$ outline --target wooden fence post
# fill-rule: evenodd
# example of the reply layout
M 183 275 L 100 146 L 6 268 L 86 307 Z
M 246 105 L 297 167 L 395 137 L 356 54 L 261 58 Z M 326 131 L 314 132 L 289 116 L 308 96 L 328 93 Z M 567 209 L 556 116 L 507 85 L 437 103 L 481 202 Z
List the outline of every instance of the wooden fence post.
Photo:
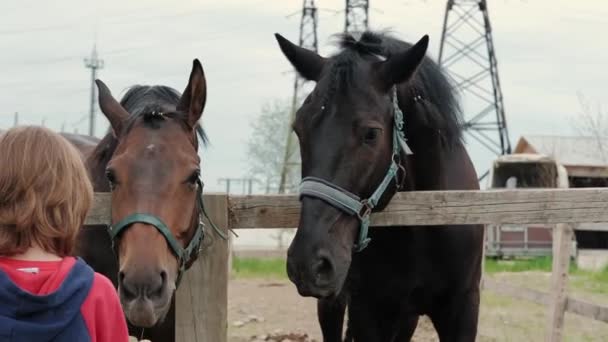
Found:
M 549 297 L 546 333 L 546 342 L 561 342 L 563 339 L 563 331 L 564 319 L 567 301 L 567 285 L 571 243 L 573 231 L 571 225 L 567 224 L 557 224 L 553 231 L 553 255 L 551 292 Z
M 222 239 L 215 233 L 208 223 L 206 224 L 204 247 L 212 240 L 212 245 L 204 248 L 198 259 L 185 274 L 176 296 L 176 341 L 185 342 L 227 342 L 227 308 L 228 274 L 229 242 Z M 227 235 L 228 231 L 228 198 L 226 194 L 205 195 L 205 206 L 212 221 Z
M 481 266 L 481 274 L 479 287 L 479 291 L 482 291 L 484 288 L 485 273 L 486 253 L 486 249 L 488 248 L 489 244 L 487 240 L 486 240 L 488 236 L 487 229 L 490 227 L 487 225 L 483 225 L 483 242 Z

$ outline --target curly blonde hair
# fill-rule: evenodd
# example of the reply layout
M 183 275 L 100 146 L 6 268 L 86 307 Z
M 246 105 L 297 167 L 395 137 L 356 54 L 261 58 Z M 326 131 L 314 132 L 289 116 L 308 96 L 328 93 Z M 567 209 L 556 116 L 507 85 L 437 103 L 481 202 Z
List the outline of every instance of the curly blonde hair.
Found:
M 66 139 L 46 128 L 31 126 L 12 128 L 0 136 L 0 255 L 9 256 L 23 253 L 36 244 L 46 251 L 63 257 L 73 253 L 78 233 L 93 202 L 93 190 L 84 165 L 78 152 Z

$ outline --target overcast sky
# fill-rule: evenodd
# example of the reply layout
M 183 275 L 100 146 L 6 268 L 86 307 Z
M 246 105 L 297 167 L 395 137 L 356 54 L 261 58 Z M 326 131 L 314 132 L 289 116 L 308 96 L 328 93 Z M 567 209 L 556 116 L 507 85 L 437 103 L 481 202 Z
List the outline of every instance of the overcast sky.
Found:
M 0 34 L 0 128 L 12 126 L 14 113 L 19 111 L 21 123 L 40 124 L 59 130 L 63 125 L 70 131 L 86 132 L 90 85 L 90 74 L 82 59 L 88 56 L 95 41 L 106 67 L 98 74 L 118 98 L 132 84 L 164 84 L 182 91 L 188 78 L 193 58 L 199 58 L 203 64 L 208 80 L 208 102 L 202 119 L 212 143 L 203 156 L 203 168 L 208 190 L 222 190 L 218 177 L 243 177 L 247 171 L 246 145 L 251 124 L 265 101 L 290 98 L 294 74 L 275 43 L 273 33 L 278 32 L 297 43 L 299 16 L 286 17 L 302 8 L 300 0 L 127 1 L 109 0 L 100 1 L 80 0 L 45 1 L 31 0 L 2 0 L 0 4 L 3 19 Z M 489 6 L 511 141 L 513 145 L 522 134 L 573 134 L 572 121 L 580 110 L 576 92 L 582 92 L 593 101 L 608 103 L 605 98 L 608 72 L 608 4 L 605 0 L 491 0 Z M 390 28 L 403 39 L 413 41 L 427 33 L 431 37 L 430 56 L 437 57 L 446 0 L 371 0 L 370 25 L 373 29 Z M 342 0 L 316 0 L 320 9 L 319 34 L 321 54 L 328 54 L 334 49 L 328 42 L 329 35 L 343 31 L 344 17 Z M 477 168 L 481 173 L 488 168 L 492 155 L 472 142 L 469 148 Z M 103 117 L 99 115 L 97 135 L 102 135 L 108 125 Z

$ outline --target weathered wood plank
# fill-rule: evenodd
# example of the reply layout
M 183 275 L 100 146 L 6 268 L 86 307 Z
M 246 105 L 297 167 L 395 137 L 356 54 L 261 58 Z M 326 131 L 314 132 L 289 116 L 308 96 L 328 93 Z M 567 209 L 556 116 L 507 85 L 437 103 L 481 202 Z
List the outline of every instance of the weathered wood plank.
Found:
M 93 206 L 89 212 L 85 220 L 85 225 L 108 225 L 111 221 L 111 193 L 95 193 L 94 197 Z
M 207 222 L 207 226 L 204 247 L 198 259 L 185 274 L 180 287 L 177 292 L 176 335 L 184 342 L 227 342 L 228 268 L 229 247 L 227 242 L 217 236 Z M 205 200 L 206 208 L 213 222 L 227 234 L 228 216 L 228 204 L 227 195 L 206 195 Z
M 603 231 L 608 232 L 608 223 L 604 222 L 600 223 L 582 223 L 574 224 L 573 229 L 576 230 L 597 231 Z
M 545 223 L 608 222 L 608 188 L 587 188 L 585 189 L 546 189 L 524 190 L 462 191 L 438 191 L 398 193 L 383 212 L 372 214 L 372 225 L 379 226 L 404 225 L 476 224 L 494 224 L 511 223 L 515 224 L 534 223 Z M 230 224 L 232 228 L 288 228 L 297 226 L 300 206 L 297 196 L 269 195 L 271 196 L 230 196 Z
M 549 297 L 549 301 L 546 330 L 546 341 L 551 342 L 561 342 L 563 339 L 563 329 L 567 298 L 568 271 L 570 258 L 570 250 L 573 232 L 572 227 L 568 224 L 557 224 L 553 232 L 553 254 L 552 277 L 551 292 Z
M 597 305 L 584 301 L 572 298 L 567 298 L 566 311 L 603 322 L 608 323 L 608 307 L 601 306 Z
M 497 294 L 506 296 L 543 305 L 548 305 L 550 298 L 549 294 L 544 292 L 527 288 L 512 285 L 489 278 L 485 278 L 483 289 Z M 568 296 L 566 304 L 566 311 L 572 313 L 585 317 L 608 323 L 608 307 L 594 304 L 569 297 Z
M 553 223 L 608 222 L 608 188 L 588 188 L 580 189 L 495 190 L 491 191 L 438 191 L 398 193 L 384 211 L 373 215 L 372 222 L 374 226 L 459 224 L 542 223 L 549 224 Z M 232 228 L 291 228 L 297 226 L 300 204 L 296 195 L 257 195 L 255 196 L 231 196 L 229 201 L 231 210 L 229 223 Z M 110 194 L 96 193 L 94 206 L 84 224 L 107 224 L 110 220 Z

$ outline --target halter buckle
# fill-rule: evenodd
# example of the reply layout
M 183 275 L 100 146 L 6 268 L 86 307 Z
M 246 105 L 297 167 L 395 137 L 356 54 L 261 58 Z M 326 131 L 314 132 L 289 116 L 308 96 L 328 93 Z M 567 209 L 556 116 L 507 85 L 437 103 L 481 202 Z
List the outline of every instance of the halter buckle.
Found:
M 367 199 L 361 201 L 362 206 L 361 210 L 357 213 L 358 218 L 361 220 L 365 219 L 367 217 L 371 214 L 373 208 Z

